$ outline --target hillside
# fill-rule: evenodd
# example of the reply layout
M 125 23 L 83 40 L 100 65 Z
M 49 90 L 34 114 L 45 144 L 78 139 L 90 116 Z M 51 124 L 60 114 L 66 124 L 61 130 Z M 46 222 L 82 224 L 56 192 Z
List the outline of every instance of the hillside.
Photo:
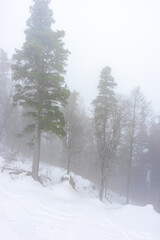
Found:
M 12 163 L 6 163 L 4 159 L 0 157 L 0 239 L 5 240 L 92 240 L 160 240 L 160 215 L 156 213 L 151 205 L 140 207 L 128 205 L 124 206 L 119 203 L 101 203 L 96 197 L 96 192 L 89 181 L 77 176 L 76 181 L 77 190 L 75 191 L 68 182 L 60 183 L 60 177 L 64 174 L 63 170 L 56 168 L 46 168 L 44 175 L 51 170 L 53 171 L 52 178 L 45 181 L 45 186 L 38 182 L 33 181 L 33 179 L 24 172 L 17 174 L 13 171 L 9 170 L 11 168 L 25 170 L 30 170 L 30 166 L 29 162 L 25 163 L 19 161 Z

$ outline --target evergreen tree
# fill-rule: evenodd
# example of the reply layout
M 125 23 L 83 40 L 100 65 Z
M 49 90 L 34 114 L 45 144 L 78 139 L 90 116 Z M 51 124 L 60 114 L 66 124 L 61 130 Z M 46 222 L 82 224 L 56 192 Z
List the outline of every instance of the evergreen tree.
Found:
M 98 147 L 99 156 L 101 163 L 101 171 L 100 190 L 99 197 L 102 201 L 105 184 L 105 181 L 106 173 L 108 169 L 110 160 L 112 156 L 113 151 L 115 147 L 114 145 L 116 137 L 115 136 L 117 130 L 115 127 L 115 115 L 114 115 L 116 104 L 116 99 L 114 91 L 114 89 L 116 85 L 112 76 L 111 75 L 111 70 L 109 67 L 105 67 L 102 71 L 100 75 L 100 79 L 98 87 L 99 92 L 97 98 L 93 101 L 94 113 L 94 114 L 95 136 L 97 141 Z
M 26 115 L 33 118 L 33 124 L 28 126 L 27 130 L 34 130 L 34 155 L 32 169 L 32 175 L 34 179 L 38 180 L 38 175 L 40 152 L 40 147 L 41 131 L 50 131 L 59 136 L 64 136 L 65 134 L 64 130 L 65 122 L 63 114 L 60 107 L 64 106 L 69 95 L 69 92 L 65 84 L 64 80 L 65 66 L 69 51 L 64 49 L 64 45 L 63 41 L 64 33 L 63 31 L 52 31 L 52 25 L 54 22 L 52 10 L 49 7 L 50 0 L 33 0 L 34 3 L 30 10 L 31 15 L 27 22 L 27 28 L 25 31 L 26 39 L 21 49 L 16 51 L 15 55 L 13 57 L 13 66 L 12 64 L 13 78 L 15 81 L 15 88 L 14 101 L 21 104 L 25 109 Z

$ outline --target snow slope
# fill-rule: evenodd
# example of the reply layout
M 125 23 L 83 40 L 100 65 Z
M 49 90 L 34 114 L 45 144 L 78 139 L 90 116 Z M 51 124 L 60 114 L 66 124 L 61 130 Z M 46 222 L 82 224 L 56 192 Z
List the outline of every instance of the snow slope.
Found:
M 38 182 L 33 181 L 31 177 L 27 176 L 23 173 L 12 179 L 10 174 L 5 171 L 0 172 L 0 240 L 160 240 L 160 215 L 153 210 L 152 206 L 140 207 L 130 205 L 117 207 L 117 204 L 103 204 L 95 197 L 89 193 L 85 195 L 82 189 L 77 192 L 67 182 L 61 183 L 57 183 L 53 185 L 43 186 Z M 0 168 L 4 165 L 4 160 L 0 157 Z M 79 186 L 81 180 L 83 183 L 83 180 L 79 178 Z M 57 173 L 55 175 L 60 176 Z

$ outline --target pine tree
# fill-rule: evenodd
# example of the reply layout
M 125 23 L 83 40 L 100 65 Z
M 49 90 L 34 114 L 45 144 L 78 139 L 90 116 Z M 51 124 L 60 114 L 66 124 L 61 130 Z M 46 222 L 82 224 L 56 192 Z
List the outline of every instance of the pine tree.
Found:
M 93 101 L 94 111 L 95 136 L 97 141 L 98 147 L 99 156 L 101 163 L 101 171 L 100 190 L 99 197 L 102 201 L 105 184 L 106 171 L 107 171 L 109 166 L 109 162 L 112 156 L 111 156 L 113 151 L 115 135 L 117 130 L 114 126 L 115 122 L 114 114 L 116 105 L 116 99 L 114 91 L 114 89 L 116 85 L 112 76 L 111 75 L 111 70 L 109 67 L 105 67 L 102 71 L 100 75 L 100 79 L 98 87 L 99 92 L 97 98 Z
M 13 57 L 13 66 L 12 64 L 13 78 L 15 81 L 15 88 L 14 101 L 24 107 L 26 115 L 33 118 L 33 124 L 28 126 L 28 130 L 34 130 L 34 155 L 32 169 L 32 175 L 35 180 L 38 180 L 38 175 L 40 152 L 41 131 L 50 131 L 59 136 L 64 136 L 65 134 L 64 130 L 65 122 L 63 114 L 60 107 L 64 106 L 69 95 L 69 92 L 65 84 L 63 76 L 65 72 L 66 61 L 69 53 L 69 51 L 64 49 L 63 36 L 64 38 L 64 31 L 52 31 L 52 25 L 54 22 L 52 10 L 49 7 L 50 0 L 33 0 L 34 3 L 30 10 L 31 15 L 27 22 L 27 28 L 25 31 L 26 39 L 21 49 L 16 51 L 15 55 Z

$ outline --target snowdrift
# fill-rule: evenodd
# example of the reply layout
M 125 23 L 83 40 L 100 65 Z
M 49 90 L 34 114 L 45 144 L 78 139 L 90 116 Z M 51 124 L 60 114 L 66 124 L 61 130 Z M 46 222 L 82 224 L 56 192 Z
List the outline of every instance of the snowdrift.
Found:
M 140 207 L 128 205 L 124 206 L 120 205 L 107 203 L 105 204 L 101 202 L 95 197 L 96 193 L 92 187 L 92 183 L 80 177 L 75 178 L 79 190 L 75 191 L 68 182 L 60 183 L 60 179 L 64 172 L 63 170 L 56 168 L 53 171 L 52 184 L 46 182 L 45 186 L 34 180 L 24 172 L 17 174 L 9 174 L 7 170 L 0 172 L 0 239 L 5 240 L 80 240 L 160 240 L 160 215 L 156 213 L 151 205 Z M 10 163 L 8 166 L 30 171 L 30 163 L 23 163 L 18 161 L 15 163 Z M 4 159 L 0 158 L 0 169 L 6 165 Z M 50 171 L 49 168 L 44 171 Z

